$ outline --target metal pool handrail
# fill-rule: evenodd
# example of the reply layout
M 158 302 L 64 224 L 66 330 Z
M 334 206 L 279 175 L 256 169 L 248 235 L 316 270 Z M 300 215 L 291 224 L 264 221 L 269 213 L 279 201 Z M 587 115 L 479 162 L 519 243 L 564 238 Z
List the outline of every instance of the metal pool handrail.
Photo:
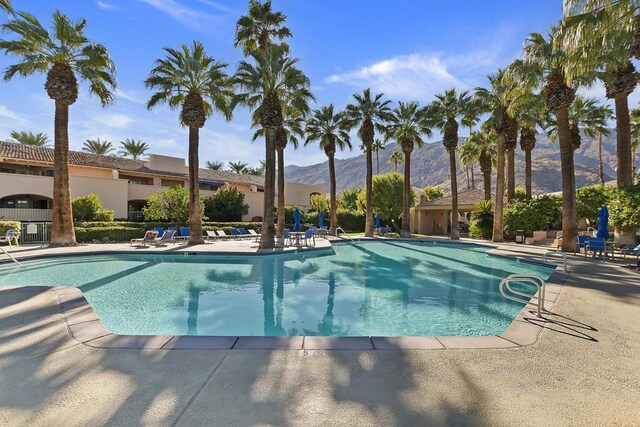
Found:
M 513 274 L 502 280 L 499 285 L 499 291 L 507 299 L 525 304 L 532 304 L 531 299 L 535 297 L 535 294 L 531 294 L 513 289 L 510 285 L 513 282 L 526 282 L 536 286 L 538 296 L 536 305 L 537 307 L 537 316 L 541 318 L 541 312 L 546 310 L 544 309 L 545 291 L 545 286 L 546 282 L 540 277 L 536 275 L 517 274 Z M 505 288 L 511 293 L 512 294 L 505 293 Z M 517 297 L 519 296 L 524 298 Z
M 548 251 L 543 255 L 542 262 L 546 264 L 547 262 L 547 256 L 550 255 L 559 255 L 562 257 L 563 261 L 563 267 L 565 274 L 567 271 L 567 257 L 565 253 L 561 251 L 555 251 L 552 250 Z
M 335 236 L 336 238 L 340 236 L 338 236 L 338 231 L 342 231 L 348 238 L 352 243 L 353 241 L 353 240 L 350 235 L 348 235 L 344 229 L 342 227 L 338 226 L 337 226 L 335 230 Z
M 10 254 L 4 249 L 5 248 L 0 247 L 0 250 L 5 254 L 15 263 L 19 266 L 22 266 L 22 264 L 18 261 Z

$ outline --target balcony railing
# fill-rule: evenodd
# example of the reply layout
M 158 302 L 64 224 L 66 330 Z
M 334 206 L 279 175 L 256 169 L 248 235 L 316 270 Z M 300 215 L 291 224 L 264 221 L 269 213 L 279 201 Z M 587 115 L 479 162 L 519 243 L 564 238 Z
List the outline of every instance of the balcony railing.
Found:
M 18 221 L 41 222 L 50 222 L 52 219 L 52 209 L 36 209 L 14 208 L 0 208 L 0 219 L 10 221 Z

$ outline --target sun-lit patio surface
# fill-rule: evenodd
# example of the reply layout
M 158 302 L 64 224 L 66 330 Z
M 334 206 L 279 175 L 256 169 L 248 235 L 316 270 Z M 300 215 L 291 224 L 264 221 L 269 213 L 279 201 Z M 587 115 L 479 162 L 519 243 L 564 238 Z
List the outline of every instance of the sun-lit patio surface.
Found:
M 636 272 L 616 263 L 569 256 L 572 270 L 536 344 L 511 349 L 382 351 L 224 350 L 167 350 L 95 349 L 72 339 L 53 293 L 46 288 L 34 290 L 0 290 L 0 425 L 329 425 L 534 425 L 634 425 L 640 417 L 640 372 L 637 367 L 640 347 L 640 307 L 640 281 Z M 540 259 L 543 249 L 502 244 L 496 252 Z M 104 249 L 107 245 L 89 245 L 78 250 Z

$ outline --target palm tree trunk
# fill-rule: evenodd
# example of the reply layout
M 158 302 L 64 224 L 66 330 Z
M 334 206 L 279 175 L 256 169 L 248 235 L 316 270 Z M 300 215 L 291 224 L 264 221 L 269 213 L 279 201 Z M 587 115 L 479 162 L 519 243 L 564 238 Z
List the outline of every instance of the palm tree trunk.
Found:
M 398 169 L 398 162 L 396 161 L 394 161 L 394 172 L 397 173 Z
M 271 128 L 267 128 L 265 134 L 265 182 L 263 206 L 263 218 L 261 239 L 259 249 L 270 249 L 274 248 L 275 244 L 274 238 L 275 234 L 274 217 L 275 167 L 275 150 L 274 145 L 276 137 L 276 130 Z
M 338 226 L 337 219 L 337 188 L 335 170 L 335 155 L 333 154 L 328 157 L 329 172 L 330 184 L 330 234 L 333 234 Z
M 69 144 L 68 129 L 68 105 L 60 102 L 56 102 L 54 123 L 55 127 L 54 134 L 54 164 L 52 218 L 52 229 L 49 247 L 70 246 L 77 246 L 73 221 L 69 182 L 68 157 Z
M 376 175 L 379 175 L 379 150 L 376 150 L 376 163 L 377 161 L 376 170 Z
M 525 190 L 527 199 L 532 197 L 532 150 L 526 150 L 525 153 Z
M 276 148 L 277 156 L 277 216 L 276 239 L 278 246 L 284 246 L 285 211 L 285 190 L 284 167 L 284 148 Z
M 619 188 L 632 186 L 633 181 L 632 177 L 631 156 L 631 146 L 630 119 L 628 105 L 628 96 L 625 92 L 620 92 L 615 95 L 615 99 L 617 148 L 617 161 L 618 165 L 617 174 L 617 187 Z
M 507 199 L 509 203 L 515 196 L 515 149 L 507 150 Z
M 367 143 L 366 154 L 366 165 L 367 169 L 366 174 L 366 180 L 365 184 L 366 188 L 366 210 L 365 233 L 365 237 L 373 237 L 374 221 L 373 217 L 372 194 L 372 154 L 371 143 Z
M 451 224 L 450 239 L 455 240 L 459 240 L 460 238 L 458 216 L 458 198 L 457 177 L 455 149 L 453 148 L 449 150 L 449 151 L 451 182 L 452 210 L 451 215 Z
M 487 200 L 491 200 L 491 169 L 482 172 L 483 177 L 484 195 L 484 199 Z
M 504 239 L 503 233 L 504 201 L 504 182 L 505 160 L 505 152 L 504 148 L 505 144 L 505 134 L 499 133 L 497 140 L 497 165 L 496 188 L 495 201 L 494 216 L 492 240 L 494 242 L 502 242 Z
M 404 167 L 403 196 L 402 222 L 401 233 L 401 237 L 411 237 L 410 220 L 410 209 L 409 202 L 411 191 L 412 191 L 411 186 L 411 153 L 405 150 Z
M 636 146 L 632 146 L 632 154 L 631 158 L 632 164 L 632 182 L 635 186 L 636 180 Z
M 467 189 L 471 189 L 470 178 L 469 166 L 467 165 L 465 165 L 465 169 L 467 182 Z
M 474 164 L 472 164 L 471 167 L 471 186 L 474 190 L 476 188 L 475 185 L 474 168 Z
M 561 159 L 563 203 L 562 226 L 562 250 L 565 252 L 573 252 L 576 246 L 577 224 L 576 197 L 573 149 L 571 140 L 569 119 L 568 106 L 555 111 L 556 116 Z
M 189 206 L 189 224 L 190 230 L 189 245 L 204 244 L 200 203 L 199 186 L 199 181 L 198 177 L 199 169 L 199 155 L 198 151 L 199 143 L 199 128 L 195 126 L 189 126 L 189 133 L 189 197 L 190 201 Z
M 603 135 L 600 132 L 599 137 L 598 155 L 599 157 L 599 175 L 602 187 L 603 186 L 605 185 L 603 166 L 602 149 L 603 151 L 602 139 Z

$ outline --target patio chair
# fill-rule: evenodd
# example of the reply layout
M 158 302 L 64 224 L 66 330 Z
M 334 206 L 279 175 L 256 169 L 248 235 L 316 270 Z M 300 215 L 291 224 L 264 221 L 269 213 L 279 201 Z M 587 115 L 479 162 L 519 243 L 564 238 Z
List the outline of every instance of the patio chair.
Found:
M 190 231 L 189 227 L 183 226 L 181 226 L 180 229 L 180 236 L 174 236 L 174 239 L 181 240 L 188 240 L 190 236 Z
M 163 246 L 171 242 L 175 242 L 174 237 L 174 236 L 176 232 L 175 230 L 168 230 L 160 237 L 156 237 L 152 240 L 149 243 L 157 246 L 161 245 Z
M 219 238 L 215 231 L 211 230 L 206 230 L 205 232 L 206 234 L 205 239 L 208 240 L 215 240 Z
M 251 229 L 249 229 L 248 232 L 251 237 L 255 238 L 255 242 L 259 242 L 261 238 L 261 234 L 258 234 L 255 230 Z
M 586 245 L 587 245 L 591 236 L 587 235 L 579 235 L 576 247 L 574 251 L 574 255 L 581 252 L 583 247 L 584 249 Z
M 596 254 L 600 253 L 605 260 L 607 256 L 607 250 L 605 242 L 605 239 L 590 238 L 585 246 L 585 258 L 590 251 L 595 259 Z
M 230 233 L 231 231 L 231 237 L 234 239 L 240 239 L 242 236 L 238 229 L 234 228 L 231 228 Z
M 292 244 L 291 238 L 290 231 L 289 229 L 285 228 L 283 232 L 283 237 L 284 243 L 283 241 L 284 246 L 291 246 Z M 288 245 L 287 243 L 288 241 Z
M 226 240 L 229 239 L 230 236 L 226 234 L 224 230 L 216 230 L 216 233 L 220 239 Z
M 157 232 L 157 238 L 161 238 L 163 236 L 164 232 L 165 231 L 163 227 L 154 227 L 153 230 Z
M 147 230 L 143 238 L 137 238 L 131 239 L 130 244 L 133 247 L 134 243 L 138 243 L 138 246 L 145 246 L 146 248 L 147 244 L 149 244 L 155 239 L 158 234 L 158 232 L 154 230 Z
M 4 237 L 0 237 L 0 243 L 8 243 L 10 247 L 14 241 L 16 246 L 19 246 L 19 241 L 18 241 L 20 234 L 20 233 L 13 229 L 9 229 Z
M 313 246 L 315 246 L 315 236 L 312 229 L 307 229 L 305 232 L 304 239 L 305 237 L 305 246 L 312 246 L 308 243 L 311 241 L 313 241 Z
M 249 234 L 245 228 L 240 228 L 238 229 L 241 238 L 248 238 L 250 239 L 254 237 L 250 234 Z
M 636 246 L 636 247 L 628 249 L 621 249 L 617 250 L 617 253 L 622 254 L 624 259 L 626 259 L 626 255 L 636 256 L 636 262 L 640 261 L 640 244 Z

